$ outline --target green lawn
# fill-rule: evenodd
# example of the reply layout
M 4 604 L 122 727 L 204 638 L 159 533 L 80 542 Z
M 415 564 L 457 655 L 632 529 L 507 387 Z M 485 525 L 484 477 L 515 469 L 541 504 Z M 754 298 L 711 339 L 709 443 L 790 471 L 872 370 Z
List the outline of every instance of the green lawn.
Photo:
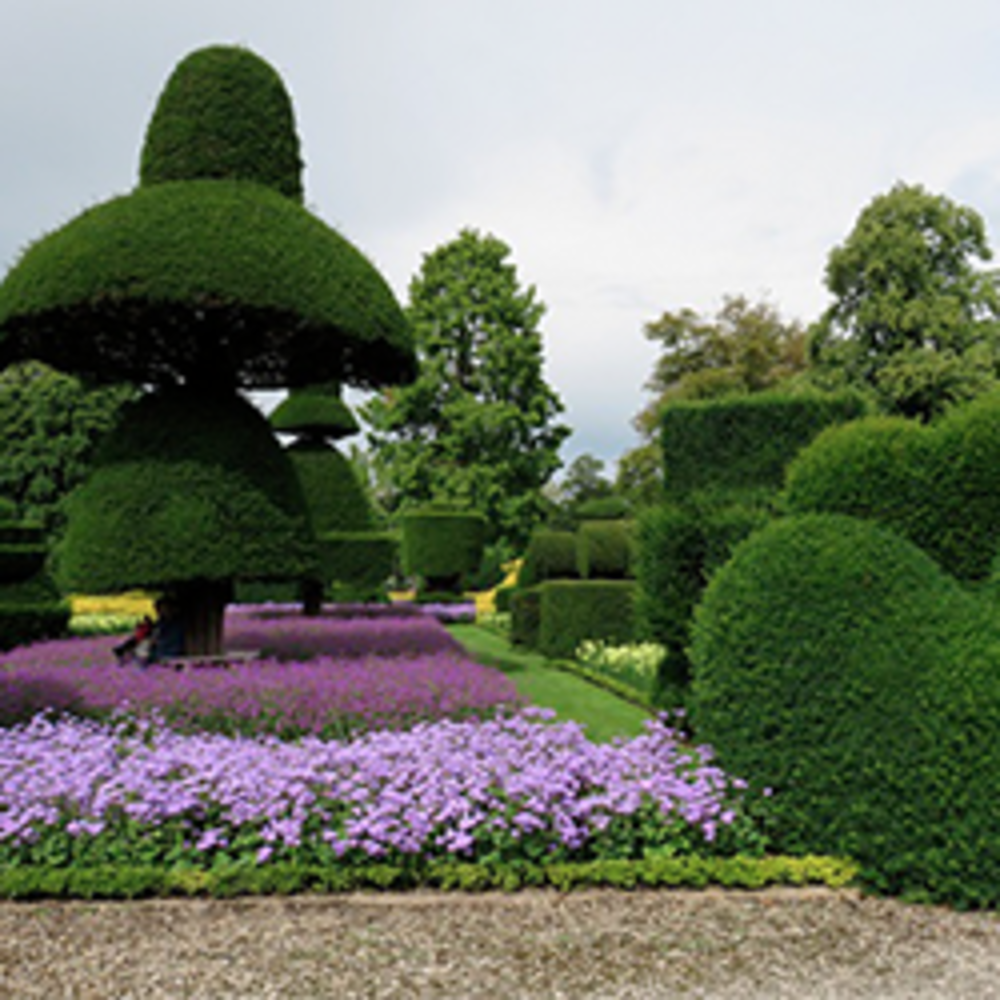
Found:
M 534 705 L 553 709 L 561 720 L 574 720 L 585 725 L 588 734 L 594 741 L 606 741 L 618 736 L 632 737 L 641 733 L 643 721 L 650 717 L 648 712 L 581 678 L 553 666 L 542 656 L 512 648 L 506 640 L 494 632 L 472 624 L 459 624 L 448 627 L 451 633 L 477 661 L 500 669 L 511 678 L 520 693 Z

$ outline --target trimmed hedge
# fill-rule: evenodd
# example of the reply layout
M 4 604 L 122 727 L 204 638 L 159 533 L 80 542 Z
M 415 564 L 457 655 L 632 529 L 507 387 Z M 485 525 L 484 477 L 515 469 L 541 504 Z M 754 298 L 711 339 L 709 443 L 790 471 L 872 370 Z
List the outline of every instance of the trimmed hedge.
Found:
M 341 531 L 325 533 L 319 536 L 320 556 L 323 577 L 327 584 L 344 584 L 364 590 L 375 590 L 382 587 L 393 574 L 397 562 L 399 539 L 394 533 L 380 531 Z
M 573 516 L 579 521 L 614 520 L 628 519 L 631 515 L 632 509 L 630 502 L 625 498 L 620 496 L 609 496 L 582 501 L 573 510 Z
M 252 181 L 272 188 L 297 202 L 303 201 L 302 165 L 291 100 L 278 73 L 268 63 L 243 47 L 213 46 L 192 52 L 177 65 L 161 93 L 146 133 L 140 161 L 140 183 L 146 185 L 182 180 L 219 179 Z
M 372 526 L 372 513 L 368 498 L 350 461 L 335 448 L 319 440 L 306 439 L 295 442 L 285 449 L 300 484 L 313 529 L 318 537 L 337 531 L 355 532 L 369 530 Z
M 634 576 L 633 565 L 633 545 L 632 536 L 634 524 L 630 521 L 612 520 L 604 521 L 583 521 L 576 534 L 576 556 L 578 575 L 583 579 L 623 579 Z
M 770 807 L 775 847 L 791 853 L 840 853 L 857 859 L 865 882 L 877 891 L 968 907 L 1000 905 L 1000 806 L 995 792 L 1000 785 L 1000 627 L 993 598 L 970 594 L 919 548 L 876 524 L 840 515 L 806 515 L 778 520 L 750 537 L 713 579 L 696 614 L 692 651 L 694 670 L 692 715 L 698 739 L 715 746 L 722 767 L 774 792 Z
M 861 396 L 852 393 L 788 395 L 770 392 L 712 400 L 676 402 L 663 409 L 661 428 L 665 473 L 666 499 L 680 501 L 701 490 L 740 490 L 762 486 L 776 491 L 782 485 L 787 463 L 826 426 L 864 416 L 869 406 Z
M 579 577 L 576 544 L 576 536 L 574 532 L 545 529 L 537 529 L 531 536 L 518 577 L 517 586 L 527 588 L 550 579 L 574 579 Z
M 279 433 L 304 435 L 312 438 L 338 439 L 356 434 L 360 428 L 356 419 L 348 406 L 340 397 L 340 387 L 335 383 L 328 386 L 311 386 L 291 391 L 270 415 L 269 420 L 274 430 Z
M 635 634 L 635 586 L 632 581 L 610 580 L 550 580 L 539 585 L 540 605 L 540 619 L 537 648 L 540 653 L 550 658 L 571 658 L 583 640 L 603 640 L 617 645 L 633 641 Z
M 319 560 L 309 527 L 302 492 L 289 459 L 279 447 L 266 420 L 250 403 L 238 396 L 213 396 L 181 388 L 151 394 L 124 409 L 119 425 L 100 443 L 89 479 L 70 497 L 68 527 L 58 554 L 58 572 L 66 590 L 88 593 L 115 593 L 133 589 L 157 589 L 181 581 L 300 578 L 315 576 Z
M 644 512 L 636 525 L 636 574 L 639 584 L 636 600 L 637 633 L 643 638 L 663 645 L 666 651 L 658 681 L 663 696 L 675 701 L 688 686 L 691 670 L 688 653 L 693 613 L 712 574 L 730 558 L 734 545 L 769 520 L 766 511 L 749 507 L 732 507 L 708 510 L 673 504 L 664 504 Z
M 538 647 L 541 622 L 541 594 L 539 586 L 513 590 L 508 598 L 511 616 L 511 628 L 510 637 L 512 645 L 521 646 L 534 649 Z
M 900 418 L 874 417 L 822 433 L 789 467 L 784 500 L 791 511 L 843 513 L 880 522 L 917 544 L 960 580 L 977 581 L 987 579 L 1000 544 L 1000 395 L 992 395 L 951 411 L 937 423 L 928 427 Z
M 476 571 L 481 563 L 486 537 L 486 519 L 478 512 L 435 509 L 410 510 L 402 515 L 401 556 L 403 569 L 406 574 L 419 576 L 429 590 L 457 590 L 462 576 Z
M 0 898 L 14 900 L 55 898 L 110 899 L 125 900 L 148 897 L 220 897 L 370 890 L 408 890 L 420 888 L 462 892 L 507 891 L 548 886 L 562 892 L 597 886 L 625 888 L 648 887 L 704 888 L 713 885 L 754 890 L 769 885 L 801 886 L 819 883 L 836 889 L 851 884 L 857 870 L 850 860 L 822 857 L 735 857 L 685 857 L 624 861 L 617 860 L 553 864 L 479 865 L 457 862 L 434 863 L 418 868 L 375 863 L 362 867 L 309 866 L 278 863 L 251 867 L 237 866 L 212 870 L 116 866 L 64 868 L 20 867 L 0 871 Z
M 0 527 L 0 651 L 38 640 L 66 635 L 71 614 L 69 604 L 63 600 L 46 568 L 47 548 L 40 540 L 43 536 L 38 525 L 1 522 Z
M 42 571 L 45 565 L 49 549 L 43 544 L 26 544 L 0 543 L 0 581 L 18 581 L 27 579 Z

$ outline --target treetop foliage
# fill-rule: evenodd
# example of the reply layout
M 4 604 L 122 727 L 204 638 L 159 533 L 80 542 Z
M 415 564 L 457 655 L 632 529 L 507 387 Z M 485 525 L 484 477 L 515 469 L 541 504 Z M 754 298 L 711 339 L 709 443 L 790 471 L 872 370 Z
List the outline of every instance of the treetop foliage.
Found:
M 898 184 L 866 205 L 846 241 L 831 251 L 826 268 L 826 285 L 835 299 L 811 331 L 810 353 L 820 369 L 839 372 L 847 383 L 875 389 L 887 411 L 928 419 L 951 403 L 975 396 L 994 384 L 1000 352 L 1000 296 L 996 273 L 981 266 L 992 258 L 982 218 L 975 211 L 916 185 Z
M 302 163 L 291 100 L 278 73 L 270 65 L 244 47 L 212 46 L 191 53 L 177 65 L 162 91 L 148 127 L 140 161 L 140 184 L 146 185 L 179 180 L 208 179 L 247 180 L 266 185 L 299 202 L 303 201 Z
M 376 477 L 388 482 L 392 495 L 386 498 L 389 507 L 440 500 L 465 504 L 485 513 L 493 531 L 503 538 L 523 542 L 545 508 L 540 490 L 559 467 L 558 449 L 570 430 L 554 421 L 564 406 L 544 378 L 542 337 L 538 327 L 545 310 L 532 286 L 522 289 L 507 245 L 495 237 L 466 229 L 454 240 L 425 255 L 421 269 L 410 283 L 408 313 L 420 363 L 420 375 L 412 385 L 390 389 L 367 403 L 360 413 L 370 426 L 369 441 L 373 449 Z

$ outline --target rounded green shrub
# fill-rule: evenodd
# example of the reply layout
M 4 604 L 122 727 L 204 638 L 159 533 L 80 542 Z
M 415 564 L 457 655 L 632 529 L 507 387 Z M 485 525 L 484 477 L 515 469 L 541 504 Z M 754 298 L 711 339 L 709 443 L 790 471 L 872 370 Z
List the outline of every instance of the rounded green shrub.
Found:
M 234 394 L 211 395 L 181 388 L 152 393 L 124 409 L 119 425 L 99 445 L 90 477 L 69 500 L 69 524 L 59 553 L 59 574 L 67 589 L 91 593 L 118 592 L 134 588 L 156 589 L 179 581 L 297 578 L 316 574 L 317 557 L 300 486 L 287 456 L 280 449 L 266 420 L 251 404 Z
M 1000 395 L 993 395 L 953 410 L 933 426 L 925 426 L 899 418 L 871 418 L 825 431 L 789 465 L 784 500 L 788 509 L 799 512 L 842 513 L 878 521 L 917 544 L 960 580 L 986 580 L 1000 543 Z
M 243 47 L 213 46 L 192 52 L 176 66 L 161 93 L 147 131 L 140 162 L 140 182 L 145 185 L 182 180 L 205 179 L 247 180 L 268 186 L 297 201 L 303 201 L 302 163 L 292 104 L 281 77 L 267 62 Z
M 574 517 L 579 521 L 613 520 L 628 519 L 631 515 L 631 504 L 625 497 L 617 496 L 608 496 L 589 499 L 578 504 L 573 511 Z
M 582 579 L 622 579 L 633 576 L 632 543 L 633 524 L 629 521 L 613 520 L 584 521 L 580 526 L 576 536 L 576 553 L 578 573 Z
M 1000 627 L 992 601 L 971 595 L 916 546 L 876 524 L 840 515 L 807 515 L 778 520 L 751 536 L 713 578 L 696 613 L 693 640 L 693 720 L 698 738 L 714 746 L 724 767 L 760 788 L 771 787 L 776 849 L 797 853 L 829 853 L 856 858 L 869 885 L 880 891 L 965 905 L 998 905 L 1000 893 L 1000 810 L 996 795 L 1000 772 Z

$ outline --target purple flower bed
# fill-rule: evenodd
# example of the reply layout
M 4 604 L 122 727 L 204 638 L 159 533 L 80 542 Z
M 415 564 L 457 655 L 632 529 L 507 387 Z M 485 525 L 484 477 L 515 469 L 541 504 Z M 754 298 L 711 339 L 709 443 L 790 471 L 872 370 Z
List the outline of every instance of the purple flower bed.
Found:
M 651 722 L 643 736 L 607 745 L 591 744 L 576 724 L 555 724 L 529 709 L 504 718 L 421 724 L 410 731 L 375 731 L 346 744 L 307 737 L 296 743 L 205 734 L 185 736 L 153 722 L 115 726 L 84 720 L 35 718 L 30 724 L 0 732 L 0 863 L 188 863 L 203 866 L 228 861 L 292 860 L 307 863 L 430 860 L 452 857 L 481 861 L 560 860 L 737 851 L 753 839 L 741 802 L 743 785 L 712 765 L 708 751 L 687 749 L 662 721 Z
M 375 613 L 361 617 L 327 616 L 306 619 L 286 609 L 241 608 L 227 617 L 227 648 L 262 649 L 266 657 L 221 668 L 188 669 L 178 672 L 165 667 L 118 667 L 111 650 L 117 639 L 110 637 L 42 642 L 0 655 L 0 720 L 25 720 L 42 708 L 106 715 L 119 708 L 139 715 L 157 712 L 172 725 L 187 730 L 201 727 L 232 734 L 270 733 L 290 737 L 309 734 L 340 738 L 373 728 L 398 728 L 429 720 L 493 714 L 500 706 L 513 707 L 522 703 L 512 682 L 497 670 L 472 662 L 437 620 L 419 613 Z

